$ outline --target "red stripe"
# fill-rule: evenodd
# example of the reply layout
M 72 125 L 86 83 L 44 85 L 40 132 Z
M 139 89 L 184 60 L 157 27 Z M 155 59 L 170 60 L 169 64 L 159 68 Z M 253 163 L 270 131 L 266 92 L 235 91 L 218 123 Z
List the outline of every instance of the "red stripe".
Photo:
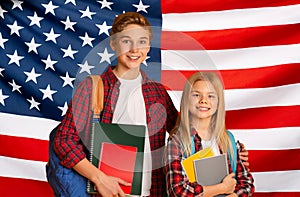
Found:
M 298 197 L 300 196 L 300 192 L 265 192 L 267 193 L 262 192 L 258 193 L 259 192 L 255 192 L 253 195 L 253 197 Z
M 185 32 L 163 31 L 161 39 L 161 48 L 168 50 L 200 50 L 204 49 L 208 50 L 231 49 L 240 48 L 257 47 L 262 46 L 285 45 L 291 44 L 300 43 L 300 33 L 299 35 L 300 24 L 292 24 L 288 25 L 283 25 L 269 26 L 259 27 L 243 28 L 220 30 L 201 31 L 193 32 Z
M 293 149 L 289 150 L 249 150 L 249 156 L 250 170 L 253 172 L 275 171 L 296 170 L 300 170 L 300 164 L 299 166 L 300 156 L 300 149 Z
M 260 88 L 280 86 L 285 85 L 291 84 L 300 83 L 300 77 L 298 76 L 300 72 L 300 63 L 296 64 L 290 64 L 275 66 L 266 67 L 250 69 L 223 70 L 219 72 L 222 76 L 225 88 L 226 89 L 256 88 Z M 167 89 L 172 90 L 182 90 L 187 79 L 187 78 L 197 71 L 189 71 L 167 70 L 162 70 L 161 83 L 165 85 Z
M 232 110 L 226 112 L 226 124 L 228 129 L 263 129 L 267 128 L 290 127 L 300 127 L 300 105 L 296 106 L 284 106 L 270 107 L 256 108 L 240 110 Z M 261 99 L 259 98 L 252 98 L 255 99 Z
M 14 196 L 35 197 L 53 197 L 54 195 L 48 183 L 48 182 L 39 181 L 24 179 L 2 177 L 1 177 L 0 178 L 0 190 L 1 196 Z
M 15 158 L 30 160 L 41 161 L 47 161 L 48 159 L 48 141 L 44 140 L 40 140 L 31 138 L 18 137 L 12 136 L 0 135 L 0 142 L 1 146 L 0 151 L 0 155 Z
M 186 1 L 170 0 L 162 0 L 161 3 L 162 8 L 162 12 L 163 14 L 170 13 L 176 13 L 195 12 L 218 11 L 224 10 L 239 9 L 251 8 L 268 7 L 284 6 L 288 5 L 299 4 L 300 2 L 299 0 L 284 0 L 286 1 L 278 0 L 263 0 L 265 1 L 257 0 L 246 1 L 234 0 L 228 0 L 224 1 L 216 0 L 205 1 L 193 0 Z

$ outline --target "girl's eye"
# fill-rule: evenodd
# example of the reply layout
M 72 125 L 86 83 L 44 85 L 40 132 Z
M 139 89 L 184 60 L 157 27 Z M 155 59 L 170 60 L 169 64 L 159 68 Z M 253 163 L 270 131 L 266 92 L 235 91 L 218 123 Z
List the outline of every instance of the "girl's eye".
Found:
M 211 98 L 215 98 L 216 96 L 212 94 L 207 97 Z
M 199 97 L 200 95 L 196 93 L 193 93 L 192 96 L 195 97 Z

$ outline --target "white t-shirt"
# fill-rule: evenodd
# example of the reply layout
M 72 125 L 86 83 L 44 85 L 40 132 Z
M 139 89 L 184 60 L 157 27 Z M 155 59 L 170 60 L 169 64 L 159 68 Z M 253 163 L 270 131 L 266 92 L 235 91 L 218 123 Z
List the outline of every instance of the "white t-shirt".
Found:
M 112 123 L 128 124 L 145 125 L 146 127 L 146 131 L 144 153 L 143 171 L 142 184 L 142 196 L 149 196 L 150 194 L 152 165 L 151 156 L 151 151 L 150 147 L 149 136 L 147 127 L 146 114 L 145 104 L 142 92 L 142 77 L 140 73 L 137 78 L 132 80 L 127 80 L 118 78 L 121 83 L 119 95 L 114 112 Z
M 219 144 L 217 144 L 215 139 L 211 139 L 213 140 L 201 140 L 201 142 L 203 149 L 210 146 L 212 149 L 214 153 L 215 156 L 220 155 L 220 151 L 218 145 Z

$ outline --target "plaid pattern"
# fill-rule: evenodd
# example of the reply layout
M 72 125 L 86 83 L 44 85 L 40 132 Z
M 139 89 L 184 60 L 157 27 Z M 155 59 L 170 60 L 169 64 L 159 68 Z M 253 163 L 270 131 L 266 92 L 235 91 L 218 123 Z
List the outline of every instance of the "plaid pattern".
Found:
M 166 168 L 167 184 L 167 189 L 170 196 L 190 197 L 199 196 L 203 196 L 203 189 L 202 185 L 197 184 L 197 182 L 193 183 L 189 182 L 189 181 L 182 167 L 181 162 L 182 160 L 186 159 L 183 149 L 181 147 L 181 143 L 176 134 L 169 138 L 171 139 L 168 142 L 166 154 L 167 162 Z M 254 186 L 253 184 L 254 180 L 252 176 L 243 165 L 238 155 L 237 162 L 237 174 L 236 178 L 237 180 L 237 184 L 234 192 L 239 196 L 243 196 L 242 197 L 251 195 L 254 191 Z M 202 150 L 201 139 L 197 133 L 196 130 L 192 129 L 192 135 L 194 135 L 194 139 L 196 152 Z M 228 158 L 228 163 L 230 174 L 232 171 L 230 161 Z
M 170 131 L 175 124 L 178 113 L 172 102 L 172 101 L 164 87 L 160 83 L 150 80 L 142 70 L 143 83 L 142 88 L 146 108 L 147 124 L 150 140 L 150 145 L 152 152 L 152 167 L 153 165 L 152 177 L 151 196 L 159 197 L 165 195 L 165 178 L 163 171 L 162 155 L 165 143 L 165 137 L 166 131 Z M 55 141 L 55 149 L 61 160 L 61 164 L 67 168 L 71 168 L 86 156 L 86 152 L 85 145 L 88 145 L 88 134 L 92 117 L 90 97 L 92 88 L 91 80 L 85 79 L 78 87 L 67 112 L 57 133 Z M 112 71 L 112 67 L 108 67 L 107 71 L 101 75 L 104 86 L 104 107 L 101 114 L 101 121 L 107 123 L 112 123 L 114 108 L 118 99 L 120 83 Z

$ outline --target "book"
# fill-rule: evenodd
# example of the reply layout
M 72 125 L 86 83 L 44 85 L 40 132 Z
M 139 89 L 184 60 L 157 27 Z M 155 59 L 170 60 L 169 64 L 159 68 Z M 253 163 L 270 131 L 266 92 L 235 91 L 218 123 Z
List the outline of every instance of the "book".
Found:
M 103 172 L 108 175 L 121 178 L 123 180 L 127 182 L 132 183 L 134 171 L 135 163 L 136 159 L 137 147 L 132 146 L 128 146 L 103 142 L 102 144 L 100 156 L 99 160 L 99 164 L 98 168 Z M 128 186 L 120 185 L 125 194 L 130 194 L 132 186 Z
M 205 186 L 213 185 L 221 183 L 222 181 L 229 173 L 227 161 L 227 154 L 223 154 L 219 155 L 206 158 L 195 160 L 194 161 L 196 180 L 198 184 Z M 224 196 L 222 195 L 218 195 L 218 196 Z
M 92 124 L 92 128 L 90 144 L 90 162 L 101 170 L 105 170 L 107 175 L 119 177 L 131 183 L 130 187 L 120 185 L 125 194 L 136 195 L 141 195 L 142 184 L 143 166 L 145 136 L 146 129 L 144 125 L 117 124 L 111 123 L 101 123 L 97 122 Z M 93 194 L 98 193 L 94 185 L 91 181 L 88 181 L 87 186 L 87 192 Z
M 188 157 L 184 160 L 181 163 L 182 166 L 190 182 L 196 182 L 195 170 L 194 165 L 194 160 L 197 160 L 203 158 L 210 157 L 214 155 L 213 151 L 210 146 L 206 148 L 201 150 Z

